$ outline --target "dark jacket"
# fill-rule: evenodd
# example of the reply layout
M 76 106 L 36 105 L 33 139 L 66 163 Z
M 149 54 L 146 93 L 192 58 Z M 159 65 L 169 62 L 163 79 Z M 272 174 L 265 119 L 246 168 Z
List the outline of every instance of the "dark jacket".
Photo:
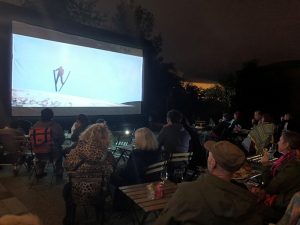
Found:
M 275 202 L 274 208 L 282 212 L 284 212 L 284 211 L 288 205 L 289 202 L 294 194 L 298 191 L 300 191 L 300 162 L 295 160 L 286 164 L 280 168 L 279 169 L 277 174 L 266 187 L 265 190 L 268 194 L 274 195 L 278 195 L 278 196 Z
M 169 153 L 178 152 L 188 152 L 189 148 L 189 142 L 191 138 L 189 134 L 184 127 L 180 124 L 172 124 L 164 127 L 162 129 L 159 134 L 157 138 L 159 143 L 159 147 L 164 146 L 164 150 Z
M 201 177 L 196 181 L 180 184 L 173 197 L 169 200 L 168 204 L 160 216 L 155 223 L 155 225 L 226 225 L 262 225 L 262 219 L 258 209 L 255 197 L 248 190 L 244 189 L 239 186 L 227 181 L 225 181 L 213 175 L 208 174 Z
M 120 177 L 123 178 L 125 183 L 128 184 L 134 184 L 143 183 L 145 180 L 145 172 L 148 166 L 155 163 L 160 161 L 161 155 L 159 151 L 157 150 L 142 150 L 134 149 L 130 155 L 125 168 L 120 171 Z

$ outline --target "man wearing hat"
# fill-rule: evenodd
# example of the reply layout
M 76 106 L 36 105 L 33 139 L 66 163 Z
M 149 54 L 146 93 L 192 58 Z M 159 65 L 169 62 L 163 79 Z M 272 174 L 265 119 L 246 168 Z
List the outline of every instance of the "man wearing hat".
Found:
M 168 204 L 154 225 L 167 225 L 176 224 L 185 225 L 194 225 L 198 224 L 205 225 L 222 225 L 226 224 L 235 225 L 262 225 L 262 218 L 258 211 L 256 198 L 246 189 L 236 184 L 231 182 L 233 173 L 240 169 L 245 160 L 245 155 L 237 146 L 227 141 L 213 142 L 215 141 L 207 141 L 204 145 L 209 152 L 208 161 L 207 165 L 209 173 L 201 176 L 197 181 L 180 184 L 177 190 L 169 201 Z

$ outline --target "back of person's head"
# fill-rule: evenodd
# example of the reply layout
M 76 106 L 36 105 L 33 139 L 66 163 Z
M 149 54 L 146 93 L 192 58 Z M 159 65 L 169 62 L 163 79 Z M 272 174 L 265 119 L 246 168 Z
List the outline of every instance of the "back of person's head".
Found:
M 51 121 L 54 116 L 53 110 L 49 108 L 46 108 L 42 110 L 41 113 L 41 120 L 44 122 Z
M 167 116 L 167 117 L 170 121 L 172 123 L 181 123 L 182 119 L 182 115 L 181 112 L 180 112 L 177 110 L 173 110 L 175 109 L 168 111 Z
M 290 113 L 285 113 L 283 117 L 284 120 L 287 121 L 293 118 L 292 114 Z
M 222 117 L 222 121 L 230 121 L 232 118 L 231 114 L 227 113 L 223 113 Z
M 233 144 L 228 141 L 218 141 L 220 142 L 212 141 L 206 141 L 204 145 L 205 149 L 207 149 L 213 156 L 213 157 L 217 163 L 221 168 L 229 173 L 233 173 L 240 169 L 241 167 L 244 163 L 246 158 L 244 153 L 240 148 Z
M 237 120 L 240 120 L 242 117 L 242 113 L 240 111 L 236 111 L 234 114 L 234 118 Z
M 88 117 L 84 114 L 79 114 L 77 117 L 77 121 L 78 121 L 84 126 L 88 126 L 89 125 L 89 121 Z
M 101 123 L 106 124 L 107 122 L 103 119 L 102 118 L 98 118 L 96 121 L 96 123 Z
M 143 127 L 145 128 L 140 128 L 135 131 L 135 146 L 137 149 L 144 150 L 157 150 L 158 148 L 158 143 L 156 138 L 152 131 L 150 129 Z
M 95 123 L 90 126 L 84 131 L 81 134 L 79 138 L 79 140 L 80 140 L 88 144 L 95 145 L 95 147 L 99 148 L 106 151 L 109 146 L 110 142 L 110 132 L 108 128 L 105 124 L 101 123 Z
M 40 220 L 37 216 L 30 214 L 27 214 L 23 215 L 5 215 L 1 217 L 0 218 L 0 225 L 42 225 L 42 224 Z
M 254 118 L 260 120 L 263 114 L 261 110 L 255 110 L 254 113 Z
M 282 138 L 288 143 L 290 148 L 294 150 L 300 150 L 300 133 L 292 131 L 283 131 L 282 134 Z

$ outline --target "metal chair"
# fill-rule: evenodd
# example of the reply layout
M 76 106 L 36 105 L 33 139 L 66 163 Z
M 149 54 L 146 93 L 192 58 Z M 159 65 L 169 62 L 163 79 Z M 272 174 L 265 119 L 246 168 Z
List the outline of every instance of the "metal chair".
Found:
M 91 207 L 95 209 L 96 221 L 97 223 L 104 224 L 105 218 L 105 206 L 106 198 L 109 194 L 109 185 L 108 187 L 109 182 L 102 172 L 92 171 L 87 172 L 78 174 L 73 172 L 68 172 L 71 189 L 71 224 L 75 224 L 76 216 L 76 212 L 79 207 L 83 208 L 86 219 L 90 216 L 89 214 L 89 210 Z M 82 187 L 86 187 L 93 191 L 84 191 Z M 101 216 L 101 222 L 100 219 L 100 214 Z
M 0 135 L 0 143 L 1 147 L 0 150 L 0 154 L 1 160 L 0 165 L 5 165 L 12 166 L 14 175 L 18 174 L 21 167 L 23 164 L 27 169 L 29 168 L 29 164 L 27 164 L 27 160 L 30 156 L 27 151 L 29 148 L 28 141 L 24 135 L 15 134 L 12 132 L 1 132 Z
M 147 182 L 151 182 L 160 180 L 162 171 L 166 169 L 168 161 L 162 161 L 149 165 L 145 172 L 145 181 Z

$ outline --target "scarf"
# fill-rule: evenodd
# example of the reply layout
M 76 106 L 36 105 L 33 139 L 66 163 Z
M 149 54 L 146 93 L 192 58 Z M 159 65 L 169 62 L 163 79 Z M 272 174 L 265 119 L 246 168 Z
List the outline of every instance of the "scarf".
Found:
M 283 165 L 292 160 L 296 158 L 296 152 L 292 150 L 278 158 L 274 163 L 271 168 L 271 173 L 273 177 L 277 174 L 279 168 Z

